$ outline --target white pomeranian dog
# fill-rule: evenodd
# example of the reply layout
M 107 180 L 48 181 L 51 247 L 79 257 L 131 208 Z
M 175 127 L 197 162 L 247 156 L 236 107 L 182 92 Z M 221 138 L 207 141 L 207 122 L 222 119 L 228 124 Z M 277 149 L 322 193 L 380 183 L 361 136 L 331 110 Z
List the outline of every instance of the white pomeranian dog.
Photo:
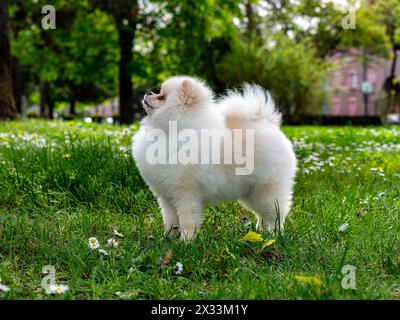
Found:
M 183 240 L 193 239 L 204 221 L 204 207 L 228 200 L 238 200 L 247 209 L 251 211 L 258 217 L 257 230 L 264 228 L 272 232 L 283 229 L 284 221 L 290 211 L 296 168 L 296 159 L 291 143 L 280 130 L 281 114 L 276 110 L 270 95 L 257 85 L 244 84 L 242 91 L 230 91 L 222 98 L 215 100 L 213 93 L 205 83 L 198 79 L 186 76 L 170 77 L 163 83 L 159 92 L 149 92 L 144 96 L 143 105 L 147 115 L 141 123 L 140 129 L 133 138 L 133 156 L 140 173 L 158 201 L 162 214 L 166 234 L 180 233 Z

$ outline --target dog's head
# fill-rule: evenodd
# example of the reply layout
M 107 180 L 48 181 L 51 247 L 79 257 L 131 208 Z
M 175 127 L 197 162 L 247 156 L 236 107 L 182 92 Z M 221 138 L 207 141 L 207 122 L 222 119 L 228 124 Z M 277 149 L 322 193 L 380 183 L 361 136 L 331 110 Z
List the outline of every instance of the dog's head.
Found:
M 151 117 L 162 117 L 165 119 L 179 118 L 179 116 L 208 105 L 213 101 L 213 94 L 209 87 L 205 83 L 198 79 L 186 76 L 176 76 L 168 79 L 164 82 L 159 90 L 152 90 L 145 95 L 143 101 L 143 106 L 147 114 Z

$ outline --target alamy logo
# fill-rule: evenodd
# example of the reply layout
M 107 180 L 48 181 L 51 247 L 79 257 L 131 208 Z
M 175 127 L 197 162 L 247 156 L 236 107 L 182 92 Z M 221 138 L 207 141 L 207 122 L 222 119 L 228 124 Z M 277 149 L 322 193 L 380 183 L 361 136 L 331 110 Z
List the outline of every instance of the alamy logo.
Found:
M 354 8 L 350 8 L 349 12 L 341 21 L 342 28 L 346 30 L 351 29 L 356 29 L 356 9 Z
M 254 130 L 250 129 L 219 130 L 215 129 L 202 129 L 198 130 L 187 128 L 183 129 L 178 132 L 178 126 L 176 121 L 169 121 L 168 134 L 160 129 L 153 128 L 146 131 L 145 141 L 152 142 L 148 147 L 146 153 L 146 160 L 150 165 L 161 164 L 170 164 L 172 165 L 181 164 L 185 165 L 190 164 L 221 164 L 234 166 L 236 175 L 250 175 L 254 169 Z
M 50 5 L 47 5 L 43 7 L 41 13 L 45 15 L 42 20 L 42 28 L 45 30 L 52 29 L 56 29 L 56 10 L 54 6 Z
M 351 265 L 344 265 L 341 271 L 343 276 L 341 283 L 343 289 L 356 289 L 356 267 L 355 267 Z
M 47 265 L 42 268 L 42 273 L 45 275 L 42 280 L 41 285 L 44 290 L 49 291 L 51 286 L 56 284 L 56 271 L 54 266 L 50 265 Z

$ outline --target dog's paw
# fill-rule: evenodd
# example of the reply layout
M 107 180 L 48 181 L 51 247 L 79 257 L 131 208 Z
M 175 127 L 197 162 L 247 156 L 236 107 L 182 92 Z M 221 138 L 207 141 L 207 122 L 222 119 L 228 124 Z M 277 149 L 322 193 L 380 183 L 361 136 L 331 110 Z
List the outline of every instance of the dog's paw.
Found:
M 193 230 L 193 232 L 185 230 L 183 230 L 181 231 L 181 235 L 180 239 L 185 242 L 188 242 L 195 239 L 196 235 L 196 234 Z
M 172 237 L 173 237 L 179 234 L 180 230 L 180 226 L 178 225 L 173 225 L 170 227 L 165 227 L 165 236 Z

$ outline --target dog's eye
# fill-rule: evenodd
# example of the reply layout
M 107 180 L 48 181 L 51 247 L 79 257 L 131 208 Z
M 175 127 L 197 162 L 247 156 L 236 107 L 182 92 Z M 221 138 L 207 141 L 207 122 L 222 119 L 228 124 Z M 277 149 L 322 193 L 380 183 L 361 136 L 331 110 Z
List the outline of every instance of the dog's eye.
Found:
M 155 88 L 150 91 L 153 92 L 155 94 L 159 94 L 160 93 L 160 89 L 159 88 Z

